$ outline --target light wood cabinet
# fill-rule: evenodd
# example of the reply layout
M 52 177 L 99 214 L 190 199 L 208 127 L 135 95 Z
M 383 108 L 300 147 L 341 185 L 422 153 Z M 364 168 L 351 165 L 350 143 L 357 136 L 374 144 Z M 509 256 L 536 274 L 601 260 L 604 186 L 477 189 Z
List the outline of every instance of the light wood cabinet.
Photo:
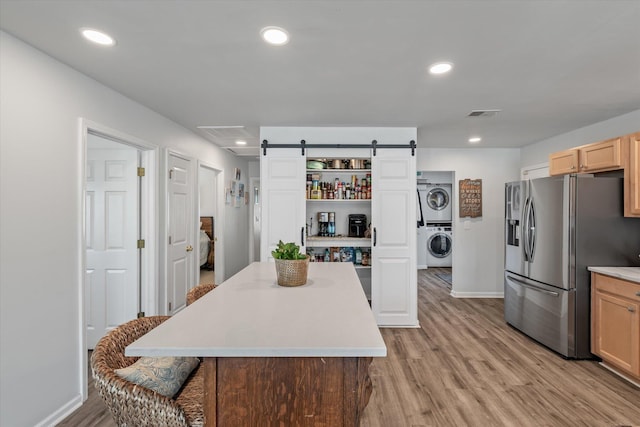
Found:
M 624 196 L 625 200 L 625 216 L 630 217 L 640 217 L 640 131 L 628 136 L 629 141 L 627 145 L 628 151 L 628 164 L 625 170 L 625 192 Z
M 549 171 L 550 175 L 560 175 L 572 173 L 589 173 L 620 169 L 624 167 L 624 154 L 623 137 L 618 137 L 612 139 L 582 146 L 550 154 L 549 159 Z
M 592 272 L 591 284 L 592 288 L 592 308 L 591 349 L 592 353 L 602 358 L 605 364 L 640 382 L 640 284 Z
M 570 149 L 550 154 L 549 159 L 549 173 L 551 176 L 558 175 L 563 175 L 578 172 L 579 158 L 579 150 L 575 148 Z

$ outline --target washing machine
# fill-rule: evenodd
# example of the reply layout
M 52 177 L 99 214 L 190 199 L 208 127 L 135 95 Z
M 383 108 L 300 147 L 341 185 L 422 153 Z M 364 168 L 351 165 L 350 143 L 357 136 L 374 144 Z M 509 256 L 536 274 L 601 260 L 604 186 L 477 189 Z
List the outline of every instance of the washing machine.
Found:
M 422 208 L 426 224 L 452 222 L 452 184 L 424 184 L 419 186 L 418 189 L 421 199 Z
M 452 244 L 452 226 L 427 226 L 426 229 L 426 263 L 428 267 L 452 267 L 452 253 L 453 249 Z

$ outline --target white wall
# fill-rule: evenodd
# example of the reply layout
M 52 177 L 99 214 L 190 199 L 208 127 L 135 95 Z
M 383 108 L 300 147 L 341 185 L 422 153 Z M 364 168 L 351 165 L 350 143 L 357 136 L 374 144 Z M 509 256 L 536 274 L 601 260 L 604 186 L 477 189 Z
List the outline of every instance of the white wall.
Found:
M 169 120 L 34 49 L 4 32 L 0 33 L 0 259 L 0 425 L 15 427 L 50 424 L 79 403 L 82 388 L 80 359 L 81 303 L 80 298 L 82 241 L 82 158 L 78 118 L 84 118 L 165 149 L 170 148 L 225 171 L 225 180 L 229 180 L 234 167 L 242 168 L 245 175 L 248 170 L 247 161 L 223 150 Z M 228 276 L 239 270 L 248 258 L 247 238 L 239 239 L 235 227 L 246 228 L 248 211 L 244 205 L 226 213 L 229 220 L 225 231 L 225 270 Z M 164 223 L 164 208 L 160 208 L 160 227 Z
M 504 192 L 504 182 L 519 180 L 519 149 L 451 149 L 419 148 L 417 154 L 417 171 L 454 171 L 453 193 L 454 201 L 453 224 L 453 280 L 452 295 L 460 297 L 485 297 L 502 296 L 503 292 Z M 481 218 L 467 219 L 459 217 L 459 180 L 468 179 L 482 179 L 482 202 L 483 214 Z
M 597 123 L 562 134 L 527 146 L 522 148 L 521 157 L 521 164 L 522 168 L 532 165 L 544 163 L 548 163 L 548 155 L 553 152 L 559 151 L 582 145 L 600 141 L 640 131 L 640 109 L 602 122 Z

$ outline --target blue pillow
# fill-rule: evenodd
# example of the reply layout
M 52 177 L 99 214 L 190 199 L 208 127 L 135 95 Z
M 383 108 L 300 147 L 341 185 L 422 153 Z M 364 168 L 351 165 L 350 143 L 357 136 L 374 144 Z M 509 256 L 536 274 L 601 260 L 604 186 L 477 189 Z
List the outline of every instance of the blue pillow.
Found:
M 142 357 L 133 364 L 127 367 L 115 370 L 115 373 L 122 378 L 129 381 L 157 392 L 158 393 L 171 398 L 179 391 L 183 384 L 190 374 L 199 365 L 199 359 L 194 357 Z

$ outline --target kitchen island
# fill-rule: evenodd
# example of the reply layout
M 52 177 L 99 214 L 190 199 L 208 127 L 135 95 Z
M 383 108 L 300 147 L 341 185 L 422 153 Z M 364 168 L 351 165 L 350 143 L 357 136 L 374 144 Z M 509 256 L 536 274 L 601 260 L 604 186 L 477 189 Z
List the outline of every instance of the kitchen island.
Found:
M 126 348 L 128 356 L 195 356 L 204 358 L 205 388 L 204 405 L 206 426 L 269 425 L 276 424 L 293 425 L 357 426 L 362 412 L 369 399 L 372 387 L 367 371 L 373 357 L 386 357 L 386 348 L 352 263 L 310 263 L 307 285 L 292 288 L 277 286 L 274 262 L 255 262 Z

